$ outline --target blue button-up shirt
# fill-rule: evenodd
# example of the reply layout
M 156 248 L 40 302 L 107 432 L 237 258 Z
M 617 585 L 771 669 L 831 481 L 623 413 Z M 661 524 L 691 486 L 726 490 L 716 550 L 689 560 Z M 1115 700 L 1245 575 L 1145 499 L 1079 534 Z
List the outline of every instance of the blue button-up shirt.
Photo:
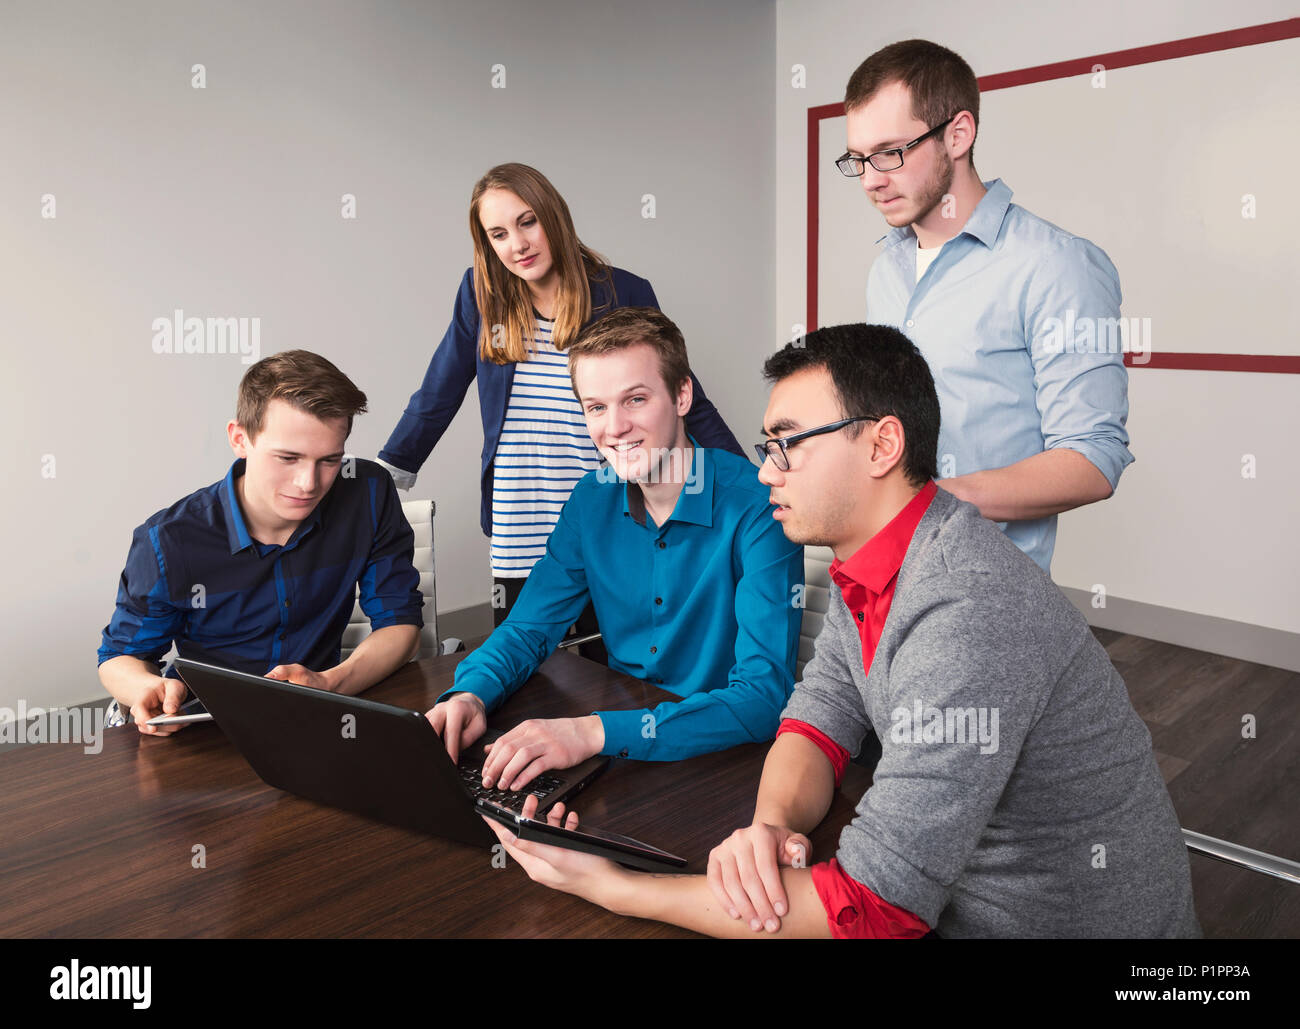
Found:
M 262 675 L 278 664 L 299 663 L 318 672 L 339 664 L 342 635 L 356 602 L 356 592 L 373 629 L 399 624 L 422 625 L 419 577 L 412 564 L 414 540 L 389 473 L 373 462 L 357 459 L 340 473 L 328 493 L 283 546 L 263 544 L 250 537 L 235 491 L 235 480 L 244 473 L 245 461 L 235 460 L 226 477 L 157 513 L 135 530 L 118 591 L 116 611 L 103 633 L 99 663 L 125 654 L 158 662 L 175 641 L 180 656 Z
M 597 712 L 605 729 L 604 753 L 649 760 L 676 760 L 748 742 L 772 740 L 792 686 L 802 611 L 802 547 L 790 543 L 772 516 L 768 488 L 759 483 L 755 466 L 731 453 L 695 446 L 690 473 L 671 515 L 661 527 L 647 516 L 639 487 L 619 481 L 607 467 L 591 471 L 575 487 L 539 560 L 505 622 L 457 668 L 454 690 L 475 693 L 491 711 L 534 673 L 591 599 L 612 669 L 659 685 L 684 699 L 651 709 Z
M 942 478 L 1004 467 L 1052 448 L 1069 448 L 1086 455 L 1115 489 L 1123 469 L 1133 461 L 1125 425 L 1128 411 L 1127 382 L 1118 327 L 1121 294 L 1117 271 L 1103 250 L 1010 203 L 1011 190 L 999 179 L 985 184 L 988 190 L 959 234 L 947 242 L 917 283 L 916 238 L 911 226 L 894 229 L 885 238 L 887 247 L 871 267 L 867 290 L 867 321 L 896 327 L 914 342 L 929 364 L 940 400 L 939 473 Z M 1056 516 L 1001 524 L 1007 536 L 1048 572 L 1056 535 Z

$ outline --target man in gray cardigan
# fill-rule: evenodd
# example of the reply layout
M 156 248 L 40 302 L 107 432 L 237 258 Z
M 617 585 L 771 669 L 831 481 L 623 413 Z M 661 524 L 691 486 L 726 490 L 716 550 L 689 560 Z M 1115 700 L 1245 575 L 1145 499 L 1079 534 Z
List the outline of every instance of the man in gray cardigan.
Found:
M 769 933 L 828 936 L 1199 936 L 1185 846 L 1145 728 L 1128 699 L 1124 683 L 1081 617 L 1044 573 L 973 507 L 934 486 L 939 406 L 928 366 L 908 339 L 889 327 L 854 325 L 822 329 L 770 357 L 764 372 L 775 384 L 765 417 L 762 472 L 786 535 L 794 542 L 827 545 L 835 551 L 828 616 L 765 764 L 753 824 L 735 833 L 711 853 L 707 877 L 651 878 L 588 857 L 499 836 L 533 878 L 627 914 L 666 920 L 714 935 Z M 824 817 L 845 764 L 874 726 L 881 737 L 882 757 L 833 860 L 808 868 L 809 832 Z

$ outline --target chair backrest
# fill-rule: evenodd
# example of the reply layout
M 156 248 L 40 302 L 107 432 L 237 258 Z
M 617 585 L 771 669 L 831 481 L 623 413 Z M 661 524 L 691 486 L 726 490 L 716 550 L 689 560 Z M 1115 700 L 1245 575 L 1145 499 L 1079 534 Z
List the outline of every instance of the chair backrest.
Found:
M 437 626 L 433 524 L 436 506 L 433 500 L 403 501 L 402 510 L 415 535 L 413 563 L 420 577 L 419 587 L 424 599 L 419 658 L 430 658 L 439 653 L 439 641 Z M 342 658 L 346 659 L 371 632 L 369 621 L 357 602 L 354 606 L 353 612 L 342 638 Z
M 796 666 L 796 682 L 802 680 L 804 668 L 813 655 L 813 643 L 823 626 L 829 603 L 829 590 L 832 585 L 829 574 L 829 567 L 833 559 L 833 553 L 829 547 L 804 546 L 805 585 L 803 598 L 804 610 L 800 628 L 800 638 Z

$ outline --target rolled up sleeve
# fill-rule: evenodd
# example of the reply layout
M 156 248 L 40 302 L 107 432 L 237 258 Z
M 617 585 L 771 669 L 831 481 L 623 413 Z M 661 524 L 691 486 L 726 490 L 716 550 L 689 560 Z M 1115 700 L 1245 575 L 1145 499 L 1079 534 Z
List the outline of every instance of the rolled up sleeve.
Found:
M 857 632 L 838 587 L 832 585 L 829 591 L 828 611 L 822 629 L 814 643 L 814 653 L 782 714 L 782 718 L 800 721 L 814 727 L 851 755 L 856 756 L 871 726 L 850 663 L 855 660 L 860 666 L 862 661 L 861 646 Z
M 1068 448 L 1084 454 L 1102 473 L 1114 490 L 1125 467 L 1133 462 L 1126 425 L 1128 411 L 1127 370 L 1124 364 L 1120 314 L 1121 294 L 1118 273 L 1104 251 L 1083 238 L 1066 238 L 1042 263 L 1029 282 L 1026 309 L 1026 333 L 1030 341 L 1036 400 L 1046 450 Z

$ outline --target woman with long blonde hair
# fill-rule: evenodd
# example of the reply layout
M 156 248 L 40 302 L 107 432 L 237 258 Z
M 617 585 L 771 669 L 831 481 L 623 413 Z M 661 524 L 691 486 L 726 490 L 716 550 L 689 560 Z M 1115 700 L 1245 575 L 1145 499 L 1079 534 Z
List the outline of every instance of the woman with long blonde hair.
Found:
M 494 619 L 500 625 L 534 564 L 545 552 L 546 540 L 576 482 L 600 464 L 600 456 L 587 433 L 583 412 L 571 390 L 566 351 L 584 325 L 619 307 L 659 305 L 649 281 L 612 266 L 578 239 L 567 204 L 545 176 L 527 165 L 512 163 L 494 166 L 475 185 L 468 214 L 475 261 L 461 281 L 450 326 L 431 359 L 423 382 L 378 457 L 402 489 L 411 488 L 420 468 L 455 415 L 472 380 L 477 378 L 484 438 L 481 460 L 481 526 L 491 540 Z M 686 417 L 688 431 L 700 444 L 745 455 L 693 374 L 694 404 Z M 590 608 L 578 624 L 580 632 L 592 625 Z

